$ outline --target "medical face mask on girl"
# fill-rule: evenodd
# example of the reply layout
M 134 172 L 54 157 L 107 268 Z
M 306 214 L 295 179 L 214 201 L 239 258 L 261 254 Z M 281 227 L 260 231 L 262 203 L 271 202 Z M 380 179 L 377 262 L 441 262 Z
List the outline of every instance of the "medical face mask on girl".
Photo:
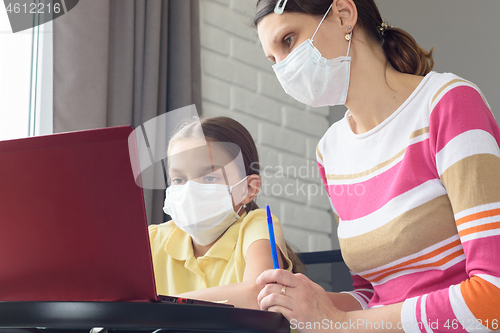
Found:
M 313 44 L 314 38 L 320 27 L 331 9 L 332 5 L 330 6 L 316 30 L 312 38 L 305 41 L 295 49 L 282 61 L 273 66 L 275 73 L 285 92 L 300 102 L 304 103 L 313 107 L 340 105 L 344 105 L 346 101 L 349 86 L 351 58 L 349 56 L 351 41 L 349 41 L 347 56 L 328 60 L 323 57 L 319 51 Z
M 247 176 L 235 185 L 230 186 L 218 184 L 203 184 L 192 181 L 188 181 L 183 185 L 174 185 L 167 188 L 164 206 L 164 212 L 171 216 L 176 226 L 191 236 L 197 244 L 204 246 L 213 242 L 240 217 L 233 209 L 231 192 L 233 188 L 248 178 Z M 246 196 L 247 190 L 241 196 Z

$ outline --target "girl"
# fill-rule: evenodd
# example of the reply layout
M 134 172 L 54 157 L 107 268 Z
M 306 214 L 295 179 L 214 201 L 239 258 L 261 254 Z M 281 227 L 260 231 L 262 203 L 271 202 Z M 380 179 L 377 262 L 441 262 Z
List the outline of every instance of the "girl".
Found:
M 168 176 L 170 185 L 167 190 L 164 210 L 174 220 L 158 225 L 153 225 L 149 228 L 154 269 L 158 293 L 164 295 L 180 294 L 184 297 L 213 301 L 226 301 L 234 306 L 258 309 L 257 296 L 263 286 L 256 285 L 256 279 L 264 270 L 273 268 L 265 209 L 259 209 L 254 200 L 258 193 L 261 185 L 258 165 L 259 161 L 256 146 L 249 132 L 237 121 L 222 117 L 191 121 L 170 138 L 168 153 Z M 295 256 L 285 242 L 279 221 L 275 216 L 273 220 L 280 266 L 291 272 Z
M 318 165 L 339 223 L 338 234 L 344 260 L 353 272 L 354 292 L 340 294 L 328 293 L 303 276 L 284 271 L 266 271 L 257 281 L 267 285 L 259 295 L 260 308 L 281 312 L 295 327 L 309 332 L 318 327 L 306 323 L 327 323 L 327 330 L 365 332 L 378 330 L 414 332 L 496 330 L 500 328 L 500 267 L 497 263 L 500 255 L 500 149 L 500 131 L 487 103 L 476 86 L 452 74 L 431 72 L 433 65 L 432 54 L 420 48 L 409 34 L 384 22 L 373 0 L 258 0 L 255 21 L 262 46 L 286 92 L 298 100 L 311 106 L 346 105 L 348 110 L 343 119 L 332 126 L 320 141 L 317 150 Z M 341 191 L 337 188 L 351 187 L 351 191 Z M 343 195 L 354 190 L 357 196 Z

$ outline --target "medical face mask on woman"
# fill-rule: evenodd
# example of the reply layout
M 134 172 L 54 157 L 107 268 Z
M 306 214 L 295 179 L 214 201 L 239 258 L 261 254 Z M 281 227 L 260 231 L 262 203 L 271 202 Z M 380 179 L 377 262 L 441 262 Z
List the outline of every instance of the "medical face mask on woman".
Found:
M 275 72 L 279 81 L 287 94 L 299 101 L 313 107 L 340 105 L 344 105 L 346 101 L 349 86 L 351 58 L 349 56 L 351 41 L 349 41 L 347 56 L 328 60 L 323 57 L 319 51 L 313 44 L 314 38 L 324 20 L 331 9 L 332 5 L 330 6 L 311 39 L 305 41 L 295 49 L 282 61 L 273 66 Z
M 192 181 L 188 181 L 183 185 L 174 185 L 167 188 L 166 193 L 166 197 L 163 210 L 167 214 L 171 216 L 176 226 L 191 236 L 197 244 L 204 246 L 210 244 L 214 241 L 230 227 L 240 216 L 233 209 L 231 192 L 233 188 L 248 178 L 246 177 L 233 186 L 217 184 L 203 184 Z

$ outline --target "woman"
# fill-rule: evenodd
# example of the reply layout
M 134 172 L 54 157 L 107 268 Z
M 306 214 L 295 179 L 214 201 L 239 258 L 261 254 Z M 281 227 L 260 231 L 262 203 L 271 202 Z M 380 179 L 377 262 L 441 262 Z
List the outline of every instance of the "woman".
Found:
M 261 308 L 281 312 L 295 328 L 309 332 L 321 329 L 370 331 L 383 330 L 412 332 L 496 330 L 500 328 L 500 267 L 497 263 L 500 255 L 500 150 L 500 131 L 488 105 L 476 86 L 452 74 L 439 74 L 431 71 L 433 66 L 432 53 L 421 49 L 409 34 L 384 23 L 373 0 L 258 0 L 255 24 L 266 56 L 275 63 L 274 70 L 285 91 L 299 101 L 314 106 L 346 104 L 348 110 L 343 119 L 333 125 L 319 142 L 317 152 L 318 165 L 339 224 L 338 234 L 344 259 L 353 273 L 354 291 L 347 293 L 328 293 L 305 277 L 280 270 L 264 272 L 257 281 L 266 286 L 257 297 Z

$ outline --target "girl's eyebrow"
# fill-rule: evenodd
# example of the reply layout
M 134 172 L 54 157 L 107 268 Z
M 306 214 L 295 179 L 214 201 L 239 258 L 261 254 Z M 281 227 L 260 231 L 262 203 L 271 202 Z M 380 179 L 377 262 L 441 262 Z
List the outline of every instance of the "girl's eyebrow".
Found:
M 214 165 L 212 169 L 212 166 L 208 166 L 201 169 L 199 171 L 203 173 L 204 172 L 212 173 L 214 169 L 216 171 L 224 167 L 223 166 L 215 165 Z M 184 169 L 172 168 L 170 170 L 169 168 L 169 173 L 174 173 L 172 172 L 180 173 L 184 172 Z

